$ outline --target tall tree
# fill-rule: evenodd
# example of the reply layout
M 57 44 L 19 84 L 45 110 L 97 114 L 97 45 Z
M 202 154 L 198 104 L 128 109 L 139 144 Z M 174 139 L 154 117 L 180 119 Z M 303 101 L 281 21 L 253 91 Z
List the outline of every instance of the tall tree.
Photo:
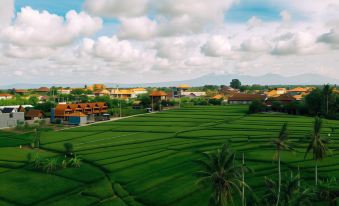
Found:
M 326 101 L 325 106 L 326 104 L 326 115 L 330 114 L 329 113 L 329 101 L 331 97 L 333 89 L 328 83 L 326 86 L 325 84 L 322 91 L 325 101 Z
M 196 173 L 200 178 L 197 183 L 204 183 L 212 187 L 213 192 L 210 199 L 210 205 L 217 206 L 224 206 L 228 203 L 233 201 L 232 195 L 236 192 L 240 195 L 242 194 L 241 188 L 243 185 L 248 187 L 246 183 L 242 181 L 242 173 L 244 169 L 242 165 L 235 164 L 234 160 L 235 158 L 235 153 L 230 150 L 227 144 L 223 144 L 222 148 L 213 153 L 203 153 L 204 157 L 203 159 L 197 161 L 197 163 L 202 166 L 202 170 Z
M 281 156 L 280 154 L 282 150 L 292 150 L 292 149 L 288 144 L 288 138 L 287 123 L 284 123 L 280 131 L 278 136 L 273 142 L 276 148 L 276 151 L 274 157 L 278 162 L 278 190 L 276 206 L 277 204 L 278 206 L 281 193 Z
M 230 87 L 234 88 L 235 89 L 240 89 L 241 85 L 241 83 L 239 79 L 232 79 L 232 81 L 230 83 Z
M 318 161 L 322 160 L 326 155 L 326 153 L 328 149 L 326 145 L 328 142 L 329 141 L 321 136 L 322 123 L 322 119 L 317 116 L 315 119 L 313 126 L 313 130 L 311 135 L 309 144 L 306 150 L 306 152 L 304 157 L 305 159 L 312 149 L 313 156 L 313 160 L 315 161 L 315 181 L 316 187 L 318 184 Z

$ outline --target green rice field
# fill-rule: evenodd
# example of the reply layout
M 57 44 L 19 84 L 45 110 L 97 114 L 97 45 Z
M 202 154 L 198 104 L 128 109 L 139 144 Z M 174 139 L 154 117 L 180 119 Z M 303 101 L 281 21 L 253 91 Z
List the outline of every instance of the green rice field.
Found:
M 18 146 L 31 144 L 32 134 L 23 134 L 19 135 L 0 131 L 0 206 L 20 205 L 85 206 L 89 205 L 108 206 L 192 206 L 206 206 L 210 195 L 210 188 L 196 184 L 197 178 L 192 174 L 201 168 L 193 161 L 201 158 L 201 153 L 215 150 L 220 147 L 223 143 L 228 142 L 235 151 L 239 162 L 244 154 L 247 166 L 253 169 L 253 173 L 246 174 L 246 181 L 253 191 L 259 194 L 264 190 L 264 177 L 268 176 L 274 178 L 278 175 L 276 163 L 273 159 L 275 148 L 271 141 L 276 138 L 283 123 L 287 121 L 291 145 L 295 148 L 294 153 L 282 151 L 282 168 L 288 175 L 290 170 L 295 171 L 300 167 L 301 176 L 312 185 L 314 178 L 314 164 L 310 155 L 304 160 L 304 155 L 307 144 L 303 138 L 311 132 L 314 118 L 281 114 L 263 114 L 247 115 L 248 106 L 227 105 L 229 106 L 195 106 L 149 114 L 119 120 L 59 131 L 41 132 L 41 147 L 38 151 Z M 63 156 L 65 142 L 72 143 L 76 154 L 83 160 L 80 168 L 70 168 L 59 170 L 50 174 L 32 169 L 27 164 L 27 154 L 38 152 L 43 157 L 52 157 Z M 324 120 L 323 135 L 331 135 L 332 141 L 329 146 L 331 151 L 325 159 L 319 163 L 319 178 L 335 177 L 339 179 L 339 121 Z

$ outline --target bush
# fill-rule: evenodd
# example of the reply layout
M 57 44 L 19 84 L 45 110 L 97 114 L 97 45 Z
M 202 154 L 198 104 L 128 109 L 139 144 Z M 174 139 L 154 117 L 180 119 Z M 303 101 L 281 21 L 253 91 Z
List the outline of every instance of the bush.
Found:
M 266 106 L 265 105 L 262 101 L 256 100 L 252 102 L 249 107 L 249 112 L 250 114 L 262 112 L 266 110 Z

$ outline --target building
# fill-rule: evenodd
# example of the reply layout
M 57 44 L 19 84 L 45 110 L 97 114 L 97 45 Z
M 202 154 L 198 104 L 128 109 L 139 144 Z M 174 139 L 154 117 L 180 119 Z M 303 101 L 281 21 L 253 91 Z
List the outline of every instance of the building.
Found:
M 132 90 L 131 88 L 132 94 L 132 98 L 135 98 L 139 95 L 146 94 L 149 92 L 144 88 L 133 88 Z
M 28 94 L 30 92 L 28 90 L 20 89 L 13 89 L 13 91 L 15 94 L 24 95 Z
M 20 107 L 12 108 L 14 107 L 5 107 L 0 109 L 0 129 L 7 128 L 16 127 L 19 121 L 20 122 L 24 122 L 25 118 L 24 116 L 24 112 L 20 112 L 22 111 L 22 107 L 18 106 Z
M 255 94 L 237 93 L 235 94 L 234 94 L 228 98 L 228 103 L 231 104 L 249 104 L 256 100 L 263 101 L 265 101 L 267 99 L 267 95 Z
M 132 95 L 134 99 L 134 96 L 132 90 L 128 89 L 112 89 L 110 93 L 111 98 L 115 98 L 126 99 L 132 98 Z
M 70 89 L 66 89 L 60 88 L 59 90 L 58 88 L 58 93 L 66 95 L 72 94 L 71 93 L 72 90 Z
M 109 96 L 110 95 L 110 91 L 106 89 L 102 89 L 104 90 L 98 90 L 94 91 L 94 94 L 96 97 L 101 96 Z
M 156 91 L 154 91 L 150 94 L 151 100 L 152 111 L 157 110 L 155 109 L 161 110 L 161 101 L 164 101 L 168 99 L 168 94 L 166 92 L 162 91 L 154 90 Z
M 102 90 L 106 89 L 106 86 L 103 84 L 94 84 L 92 85 L 87 87 L 87 89 L 91 91 Z
M 44 94 L 46 94 L 51 90 L 49 88 L 45 87 L 41 87 L 35 90 L 36 93 Z
M 199 92 L 191 91 L 193 92 L 189 91 L 182 91 L 181 93 L 181 97 L 192 97 L 190 98 L 199 97 L 206 96 L 206 92 Z
M 32 110 L 28 110 L 25 114 L 25 119 L 28 120 L 39 120 L 45 118 L 46 116 L 43 111 L 34 109 L 30 109 Z
M 84 125 L 88 123 L 87 116 L 87 115 L 80 112 L 74 112 L 76 113 L 72 113 L 67 115 L 68 119 L 68 124 L 73 125 Z
M 84 122 L 85 116 L 86 118 L 86 123 L 95 122 L 93 121 L 107 119 L 108 105 L 104 102 L 92 102 L 94 103 L 90 103 L 68 104 L 58 104 L 55 108 L 51 110 L 51 122 L 55 123 L 59 122 L 63 122 L 67 124 L 73 124 L 76 122 L 83 124 Z M 73 122 L 68 122 L 70 121 L 70 117 L 72 117 L 71 120 Z M 74 120 L 77 119 L 76 121 Z
M 5 94 L 0 94 L 0 100 L 4 100 L 13 99 L 14 97 L 14 96 L 10 94 L 4 93 Z
M 279 102 L 286 105 L 287 104 L 292 103 L 290 102 L 296 101 L 296 97 L 295 99 L 291 94 L 287 93 L 285 94 L 283 94 L 277 97 L 273 97 L 269 98 L 266 100 L 266 104 L 269 106 L 273 104 L 273 102 Z

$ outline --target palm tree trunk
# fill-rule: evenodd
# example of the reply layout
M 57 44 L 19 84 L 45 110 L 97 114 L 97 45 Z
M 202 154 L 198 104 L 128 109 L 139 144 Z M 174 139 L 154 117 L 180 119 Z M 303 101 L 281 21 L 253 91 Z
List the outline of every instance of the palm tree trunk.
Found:
M 278 193 L 276 206 L 280 205 L 279 204 L 280 197 L 281 187 L 281 166 L 280 161 L 281 163 L 280 158 L 281 160 L 280 155 L 280 154 L 278 151 L 278 170 L 279 174 L 278 181 Z
M 329 104 L 329 95 L 327 95 L 327 102 L 326 109 L 326 113 L 328 116 Z
M 317 187 L 318 184 L 318 160 L 316 160 L 315 169 L 315 183 Z
M 242 155 L 242 166 L 243 164 L 242 173 L 242 183 L 243 181 L 242 188 L 242 205 L 245 206 L 245 184 L 244 186 L 245 178 L 244 167 L 245 163 L 244 156 L 244 152 Z

